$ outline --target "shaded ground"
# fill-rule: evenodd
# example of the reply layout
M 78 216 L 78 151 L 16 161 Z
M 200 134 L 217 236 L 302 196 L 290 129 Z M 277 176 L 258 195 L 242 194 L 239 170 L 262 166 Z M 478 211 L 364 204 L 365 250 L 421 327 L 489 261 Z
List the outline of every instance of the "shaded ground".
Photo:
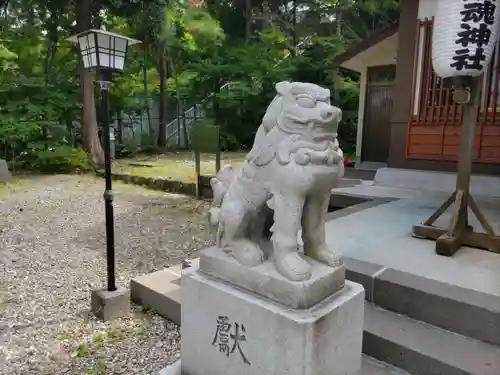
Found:
M 179 331 L 175 325 L 135 307 L 128 317 L 108 323 L 101 323 L 89 315 L 90 291 L 103 286 L 106 280 L 103 193 L 103 179 L 87 176 L 52 176 L 28 178 L 9 186 L 0 186 L 0 374 L 80 375 L 117 374 L 152 374 L 178 357 Z M 210 241 L 205 215 L 208 204 L 183 196 L 157 192 L 130 185 L 116 183 L 115 215 L 116 221 L 116 248 L 118 285 L 127 285 L 132 277 L 177 263 L 194 253 Z
M 185 151 L 187 152 L 170 152 L 161 156 L 143 157 L 139 157 L 132 159 L 121 159 L 116 162 L 116 171 L 129 174 L 147 177 L 161 177 L 183 182 L 195 182 L 196 180 L 194 155 L 193 152 Z M 215 154 L 201 154 L 201 172 L 205 175 L 211 175 L 215 174 Z M 227 164 L 231 164 L 236 168 L 242 165 L 246 154 L 245 152 L 237 152 L 233 153 L 223 153 L 222 158 L 221 165 Z M 150 163 L 155 166 L 143 167 L 130 165 L 130 163 L 136 163 L 141 162 Z

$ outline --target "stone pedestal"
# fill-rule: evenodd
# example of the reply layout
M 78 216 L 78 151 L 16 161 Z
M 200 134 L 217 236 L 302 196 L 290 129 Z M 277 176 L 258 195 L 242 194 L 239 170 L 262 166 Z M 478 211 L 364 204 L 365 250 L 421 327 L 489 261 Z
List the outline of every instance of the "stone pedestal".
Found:
M 119 288 L 114 291 L 109 291 L 105 289 L 95 290 L 91 291 L 91 311 L 96 317 L 104 321 L 112 320 L 113 319 L 124 316 L 130 312 L 130 290 L 123 288 Z
M 181 362 L 162 370 L 162 375 L 277 375 L 354 375 L 360 370 L 364 308 L 364 290 L 362 286 L 348 281 L 338 290 L 338 283 L 332 282 L 331 288 L 337 288 L 337 291 L 310 307 L 302 309 L 292 308 L 275 300 L 280 299 L 287 303 L 286 293 L 275 299 L 274 284 L 280 285 L 285 282 L 272 276 L 263 279 L 263 288 L 254 293 L 203 272 L 203 266 L 223 267 L 224 255 L 217 255 L 212 248 L 202 251 L 199 269 L 190 269 L 182 276 L 182 289 Z M 295 288 L 303 289 L 301 293 L 306 296 L 308 291 L 313 290 L 315 296 L 319 296 L 316 283 L 323 284 L 325 278 L 336 281 L 339 270 L 327 268 L 312 274 L 321 275 L 305 283 L 290 283 L 287 294 Z M 258 267 L 251 269 L 257 279 L 260 272 Z M 291 304 L 297 303 L 297 299 L 290 299 Z M 267 270 L 267 265 L 260 270 Z
M 1 159 L 0 160 L 0 182 L 8 182 L 8 183 L 12 182 L 12 176 L 8 168 L 7 162 L 5 160 Z
M 215 247 L 204 249 L 200 254 L 199 269 L 205 274 L 227 282 L 232 285 L 250 292 L 254 291 L 263 298 L 269 299 L 294 309 L 305 309 L 315 305 L 343 288 L 345 281 L 345 267 L 332 268 L 324 264 L 307 257 L 308 262 L 312 265 L 312 275 L 310 279 L 303 282 L 291 282 L 277 271 L 273 261 L 269 260 L 260 265 L 250 268 L 242 265 L 229 255 Z

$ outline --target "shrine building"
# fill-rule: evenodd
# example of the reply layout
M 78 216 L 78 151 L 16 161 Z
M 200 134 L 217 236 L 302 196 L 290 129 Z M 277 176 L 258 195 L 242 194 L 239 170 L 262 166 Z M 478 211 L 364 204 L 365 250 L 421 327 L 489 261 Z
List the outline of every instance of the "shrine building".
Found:
M 400 13 L 399 22 L 373 34 L 341 55 L 338 60 L 343 68 L 360 73 L 360 92 L 357 133 L 356 168 L 371 168 L 382 167 L 450 171 L 456 171 L 459 149 L 462 108 L 451 100 L 451 90 L 443 86 L 443 82 L 433 71 L 431 60 L 432 29 L 437 0 L 400 0 Z M 476 132 L 473 173 L 500 175 L 500 110 L 499 69 L 500 55 L 497 46 L 493 59 L 487 70 L 482 83 L 482 96 Z

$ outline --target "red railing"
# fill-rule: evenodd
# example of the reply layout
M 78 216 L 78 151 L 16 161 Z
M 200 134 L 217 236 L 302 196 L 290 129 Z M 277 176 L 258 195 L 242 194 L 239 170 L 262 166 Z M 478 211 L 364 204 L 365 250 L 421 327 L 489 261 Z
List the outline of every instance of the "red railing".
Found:
M 407 158 L 449 161 L 456 161 L 459 153 L 460 129 L 462 118 L 462 108 L 451 99 L 451 90 L 443 87 L 443 80 L 436 76 L 432 68 L 431 53 L 433 19 L 426 19 L 419 22 L 416 34 L 417 44 L 415 50 L 413 91 L 412 96 L 412 111 L 408 128 L 406 150 Z M 499 53 L 496 53 L 485 76 L 486 80 L 483 86 L 481 109 L 478 115 L 478 122 L 474 157 L 476 162 L 491 163 L 500 163 L 500 101 L 498 88 L 500 75 Z

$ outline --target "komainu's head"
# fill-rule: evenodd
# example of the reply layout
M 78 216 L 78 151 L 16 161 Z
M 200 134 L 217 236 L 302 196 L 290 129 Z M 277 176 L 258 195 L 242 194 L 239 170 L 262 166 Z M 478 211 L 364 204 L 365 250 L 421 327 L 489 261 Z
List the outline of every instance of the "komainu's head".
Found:
M 336 138 L 337 134 L 338 125 L 341 120 L 342 113 L 340 109 L 330 104 L 330 90 L 321 87 L 315 84 L 309 83 L 283 81 L 276 84 L 277 95 L 271 103 L 268 108 L 262 122 L 266 131 L 271 130 L 274 126 L 278 126 L 283 132 L 291 134 L 299 134 L 309 139 L 316 141 L 328 140 L 332 141 Z

